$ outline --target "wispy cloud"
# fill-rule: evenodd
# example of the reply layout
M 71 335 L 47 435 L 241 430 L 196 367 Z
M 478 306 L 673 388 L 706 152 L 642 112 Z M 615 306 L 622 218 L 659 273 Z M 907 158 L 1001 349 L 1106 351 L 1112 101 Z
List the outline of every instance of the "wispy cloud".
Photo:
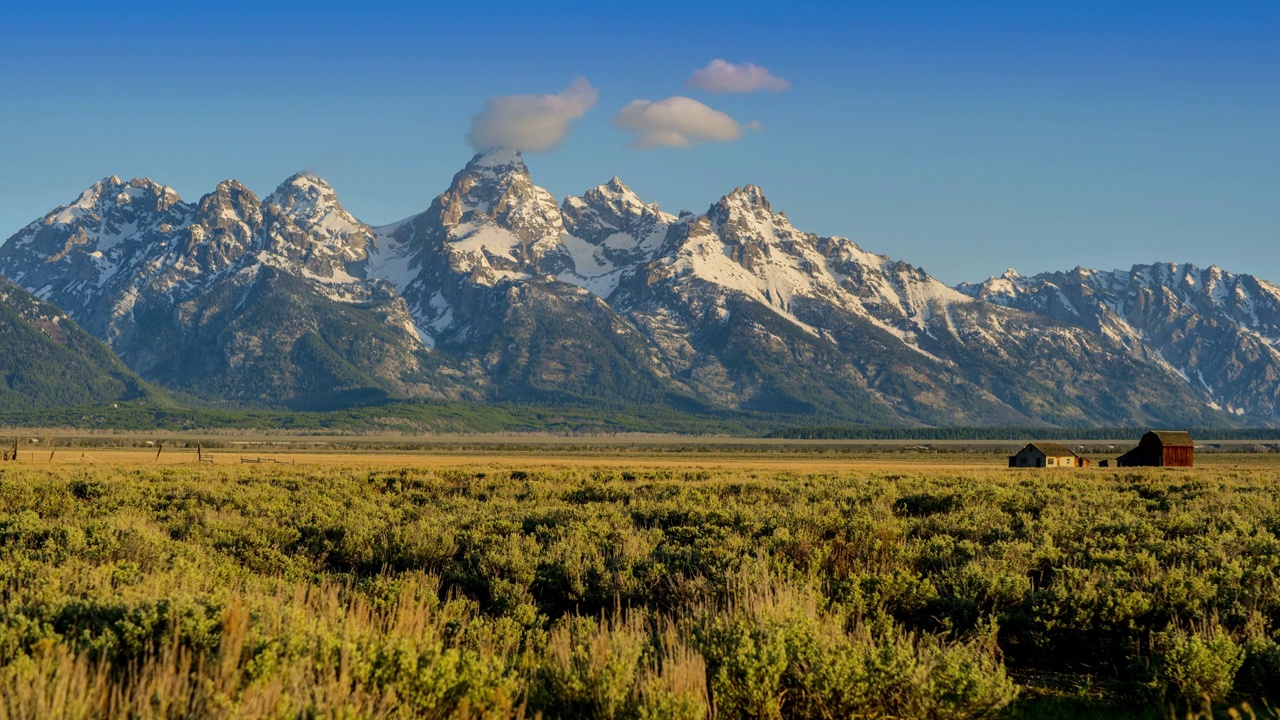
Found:
M 731 142 L 741 138 L 742 129 L 729 115 L 711 108 L 691 98 L 676 96 L 659 101 L 635 100 L 622 109 L 614 118 L 615 125 L 638 135 L 631 145 L 636 148 L 667 147 L 686 147 L 706 141 Z
M 473 117 L 467 141 L 477 151 L 500 149 L 534 152 L 550 150 L 559 145 L 566 136 L 573 121 L 582 117 L 596 102 L 599 91 L 584 78 L 578 78 L 559 94 L 537 94 L 493 97 L 483 110 Z
M 687 87 L 715 93 L 748 93 L 760 91 L 781 91 L 790 89 L 791 83 L 784 79 L 772 75 L 766 68 L 750 63 L 736 64 L 718 58 L 711 61 L 706 67 L 694 72 L 686 84 Z

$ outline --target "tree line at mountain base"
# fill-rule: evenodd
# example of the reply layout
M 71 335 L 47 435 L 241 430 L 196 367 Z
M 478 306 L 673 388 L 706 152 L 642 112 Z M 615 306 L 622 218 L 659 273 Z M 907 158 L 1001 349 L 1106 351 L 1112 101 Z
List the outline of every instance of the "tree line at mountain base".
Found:
M 852 426 L 847 424 L 813 425 L 814 415 L 795 416 L 765 411 L 695 411 L 658 405 L 650 406 L 598 403 L 548 405 L 513 403 L 482 404 L 456 401 L 391 402 L 380 405 L 319 412 L 260 409 L 226 409 L 168 403 L 125 402 L 0 412 L 0 428 L 59 428 L 93 430 L 181 431 L 232 430 L 328 434 L 393 433 L 412 435 L 471 433 L 551 433 L 581 435 L 629 433 L 712 435 L 799 440 L 882 440 L 949 441 L 1096 440 L 1135 439 L 1151 428 L 1127 427 L 921 427 Z M 1189 428 L 1193 437 L 1220 440 L 1280 441 L 1280 427 L 1217 427 Z

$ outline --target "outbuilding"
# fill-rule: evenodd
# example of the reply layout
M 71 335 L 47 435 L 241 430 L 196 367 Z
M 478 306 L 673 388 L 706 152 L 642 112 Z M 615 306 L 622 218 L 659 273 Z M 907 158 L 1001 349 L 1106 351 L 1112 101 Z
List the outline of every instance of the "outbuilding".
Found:
M 1194 443 L 1189 433 L 1184 431 L 1152 431 L 1145 434 L 1140 440 L 1138 446 L 1118 458 L 1116 464 L 1120 467 L 1192 467 L 1194 459 Z
M 1017 453 L 1009 457 L 1009 467 L 1013 468 L 1034 467 L 1085 467 L 1088 463 L 1087 459 L 1082 458 L 1064 445 L 1058 443 L 1032 442 L 1027 445 Z

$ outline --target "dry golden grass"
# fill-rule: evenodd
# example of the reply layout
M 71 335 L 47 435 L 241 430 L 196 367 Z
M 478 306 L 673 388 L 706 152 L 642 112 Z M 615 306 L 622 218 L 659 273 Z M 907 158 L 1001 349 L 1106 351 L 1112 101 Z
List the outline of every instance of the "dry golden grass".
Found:
M 215 465 L 276 464 L 327 467 L 361 467 L 378 468 L 409 467 L 435 469 L 463 466 L 514 469 L 603 467 L 610 468 L 644 467 L 713 470 L 746 470 L 808 472 L 869 471 L 954 472 L 960 470 L 1007 469 L 1007 454 L 999 452 L 857 451 L 845 448 L 815 449 L 807 444 L 791 446 L 741 446 L 739 450 L 701 449 L 660 450 L 642 447 L 624 449 L 534 444 L 519 448 L 496 450 L 438 447 L 414 451 L 368 449 L 364 450 L 218 449 L 201 451 L 204 461 Z M 159 452 L 150 448 L 90 448 L 21 449 L 18 465 L 39 467 L 92 466 L 135 468 L 197 464 L 195 448 L 165 448 Z M 1220 469 L 1280 469 L 1280 453 L 1201 452 L 1196 459 L 1197 466 Z M 1094 467 L 1083 470 L 1053 469 L 1023 469 L 1015 472 L 1072 473 L 1098 471 L 1097 463 L 1114 455 L 1091 455 Z
M 123 668 L 98 661 L 60 641 L 46 640 L 31 655 L 0 669 L 0 720 L 224 718 L 399 718 L 422 717 L 407 710 L 393 688 L 374 686 L 363 655 L 371 648 L 429 647 L 443 644 L 453 625 L 473 620 L 473 613 L 456 605 L 437 606 L 434 577 L 408 577 L 410 590 L 389 607 L 375 608 L 363 597 L 331 582 L 308 587 L 279 585 L 274 592 L 260 592 L 251 597 L 234 593 L 226 600 L 216 651 L 207 655 L 180 644 L 178 622 L 171 623 L 164 646 Z M 285 627 L 303 637 L 290 661 L 280 660 L 280 671 L 256 681 L 251 644 L 264 627 L 277 634 Z M 524 718 L 524 708 L 515 697 L 480 710 L 468 708 L 465 702 L 448 714 L 452 718 Z M 492 658 L 512 654 L 513 647 L 490 644 L 479 648 Z M 411 591 L 415 584 L 424 585 L 425 595 Z

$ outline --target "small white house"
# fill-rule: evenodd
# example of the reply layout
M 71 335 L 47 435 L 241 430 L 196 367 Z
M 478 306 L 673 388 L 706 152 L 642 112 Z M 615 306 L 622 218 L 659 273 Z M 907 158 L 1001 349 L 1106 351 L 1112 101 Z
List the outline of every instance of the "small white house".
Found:
M 1085 467 L 1088 463 L 1087 459 L 1082 458 L 1065 446 L 1057 443 L 1035 442 L 1028 444 L 1017 453 L 1009 457 L 1009 467 L 1014 468 L 1073 467 Z

